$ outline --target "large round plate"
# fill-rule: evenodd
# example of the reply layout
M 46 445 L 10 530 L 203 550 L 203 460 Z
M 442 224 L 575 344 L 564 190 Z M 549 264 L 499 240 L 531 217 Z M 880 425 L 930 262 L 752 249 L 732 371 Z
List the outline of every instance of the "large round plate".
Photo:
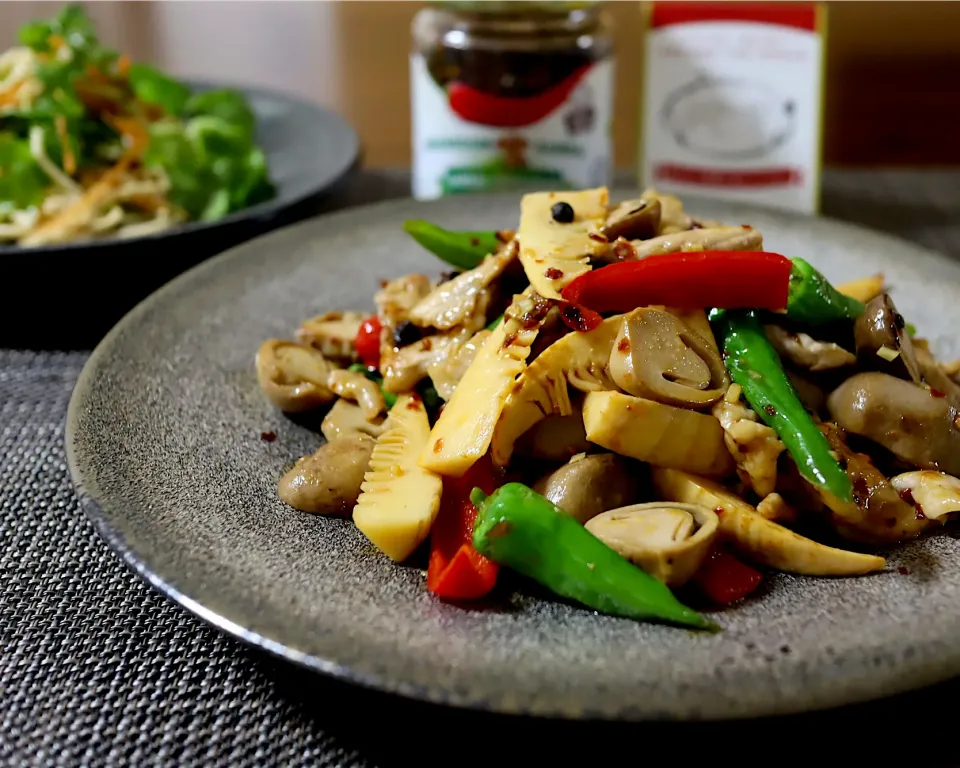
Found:
M 265 89 L 240 87 L 258 120 L 258 145 L 263 149 L 277 192 L 274 198 L 211 222 L 190 222 L 148 236 L 126 239 L 106 239 L 33 248 L 0 245 L 0 261 L 4 266 L 9 291 L 0 303 L 0 345 L 24 347 L 92 347 L 122 316 L 157 287 L 205 258 L 266 232 L 317 213 L 322 198 L 358 161 L 360 146 L 358 136 L 342 117 L 330 110 L 283 93 Z M 196 91 L 218 86 L 194 81 Z
M 277 413 L 258 392 L 252 361 L 261 339 L 289 336 L 303 317 L 335 308 L 369 309 L 379 280 L 418 270 L 436 274 L 444 268 L 400 232 L 404 218 L 428 218 L 453 228 L 511 227 L 519 217 L 516 197 L 470 197 L 425 204 L 401 201 L 338 213 L 265 236 L 209 261 L 166 286 L 131 312 L 102 342 L 83 371 L 70 404 L 67 431 L 69 464 L 85 509 L 114 550 L 156 587 L 210 623 L 296 663 L 365 685 L 446 704 L 565 717 L 714 719 L 810 710 L 876 697 L 929 684 L 960 672 L 960 547 L 947 536 L 911 545 L 894 554 L 886 573 L 852 579 L 775 578 L 765 594 L 718 616 L 726 631 L 712 636 L 613 618 L 550 600 L 524 587 L 475 610 L 437 602 L 426 591 L 421 570 L 393 565 L 373 549 L 348 521 L 297 513 L 277 501 L 275 483 L 294 458 L 316 449 L 320 438 Z M 882 271 L 892 283 L 900 310 L 948 355 L 958 351 L 952 335 L 960 325 L 960 264 L 902 241 L 843 224 L 710 203 L 688 203 L 698 214 L 761 227 L 769 249 L 805 256 L 837 281 Z M 262 442 L 261 431 L 275 431 L 276 442 Z

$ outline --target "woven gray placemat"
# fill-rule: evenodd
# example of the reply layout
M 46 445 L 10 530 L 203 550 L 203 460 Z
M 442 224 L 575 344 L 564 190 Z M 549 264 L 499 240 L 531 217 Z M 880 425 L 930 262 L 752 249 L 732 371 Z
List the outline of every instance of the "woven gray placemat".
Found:
M 81 512 L 72 489 L 64 456 L 63 427 L 69 396 L 87 354 L 0 350 L 0 765 L 183 765 L 238 766 L 287 765 L 345 766 L 470 764 L 488 753 L 497 764 L 567 764 L 578 755 L 596 757 L 599 746 L 609 755 L 642 755 L 641 744 L 650 739 L 686 739 L 684 728 L 550 724 L 443 710 L 341 685 L 288 667 L 225 637 L 153 592 L 107 549 Z M 960 255 L 960 174 L 832 173 L 826 177 L 825 213 L 888 230 L 954 255 Z M 950 713 L 959 688 L 953 684 L 924 693 L 836 713 L 764 723 L 767 737 L 816 730 L 821 747 L 826 733 L 865 735 L 880 722 L 935 723 Z M 343 199 L 347 204 L 404 194 L 405 180 L 396 174 L 367 174 Z M 738 734 L 750 739 L 752 724 L 699 728 L 697 737 L 732 747 Z M 858 757 L 895 755 L 898 744 L 857 742 Z M 936 758 L 936 736 L 926 742 L 924 764 L 956 765 L 956 760 Z M 437 750 L 438 739 L 454 742 L 458 733 L 466 747 Z M 737 761 L 747 765 L 763 757 L 762 751 L 753 757 L 739 753 Z M 806 746 L 797 741 L 790 748 L 796 757 Z

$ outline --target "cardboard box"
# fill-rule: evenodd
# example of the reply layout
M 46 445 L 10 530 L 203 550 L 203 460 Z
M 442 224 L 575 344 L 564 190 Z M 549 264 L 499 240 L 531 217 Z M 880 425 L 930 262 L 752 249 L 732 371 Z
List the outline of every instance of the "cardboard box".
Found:
M 646 3 L 645 86 L 641 105 L 640 178 L 644 185 L 681 195 L 721 198 L 814 214 L 819 209 L 825 56 L 826 7 L 820 3 L 686 2 Z

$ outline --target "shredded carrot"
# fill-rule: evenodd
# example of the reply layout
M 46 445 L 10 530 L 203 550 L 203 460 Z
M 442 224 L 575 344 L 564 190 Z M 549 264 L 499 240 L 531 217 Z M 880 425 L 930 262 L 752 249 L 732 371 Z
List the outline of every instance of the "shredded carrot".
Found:
M 94 82 L 108 82 L 109 80 L 101 70 L 92 64 L 88 64 L 85 71 L 85 76 L 90 80 Z
M 170 203 L 160 196 L 155 194 L 140 194 L 130 196 L 126 201 L 131 205 L 151 213 L 155 213 L 162 209 L 170 208 Z
M 149 141 L 149 136 L 143 123 L 135 118 L 111 116 L 103 116 L 127 141 L 123 154 L 117 163 L 108 170 L 73 203 L 38 227 L 35 231 L 21 241 L 24 246 L 41 245 L 63 239 L 79 231 L 88 224 L 98 209 L 109 197 L 114 188 L 122 182 L 124 174 L 128 171 L 131 165 L 138 160 L 145 150 Z
M 0 93 L 0 108 L 11 106 L 16 106 L 18 102 L 18 96 L 21 89 L 27 81 L 19 81 L 2 93 Z
M 103 115 L 104 120 L 127 140 L 125 148 L 125 154 L 129 154 L 136 158 L 140 157 L 146 149 L 149 143 L 149 134 L 145 125 L 141 120 L 132 117 L 108 115 Z
M 130 57 L 124 54 L 119 57 L 116 64 L 117 72 L 120 77 L 125 78 L 128 76 L 129 70 L 131 65 L 131 61 Z
M 55 51 L 59 50 L 65 43 L 64 39 L 57 35 L 53 34 L 46 39 L 51 49 Z
M 42 224 L 28 236 L 23 239 L 22 244 L 27 246 L 42 245 L 65 239 L 79 231 L 90 222 L 97 210 L 108 198 L 113 189 L 122 181 L 123 176 L 135 159 L 134 155 L 126 154 L 95 183 L 86 190 L 80 198 Z
M 63 159 L 63 168 L 66 173 L 71 176 L 76 172 L 77 168 L 76 158 L 70 145 L 66 119 L 64 115 L 57 115 L 54 122 L 58 137 L 60 141 Z

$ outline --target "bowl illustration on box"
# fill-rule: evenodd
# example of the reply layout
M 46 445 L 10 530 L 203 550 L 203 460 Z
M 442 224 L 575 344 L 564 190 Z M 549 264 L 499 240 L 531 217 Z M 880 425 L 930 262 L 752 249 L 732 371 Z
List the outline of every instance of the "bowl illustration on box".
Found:
M 661 110 L 661 121 L 678 146 L 703 157 L 718 160 L 744 160 L 764 157 L 785 143 L 795 131 L 796 105 L 792 98 L 779 93 L 765 84 L 746 80 L 699 77 L 674 90 L 665 101 Z

